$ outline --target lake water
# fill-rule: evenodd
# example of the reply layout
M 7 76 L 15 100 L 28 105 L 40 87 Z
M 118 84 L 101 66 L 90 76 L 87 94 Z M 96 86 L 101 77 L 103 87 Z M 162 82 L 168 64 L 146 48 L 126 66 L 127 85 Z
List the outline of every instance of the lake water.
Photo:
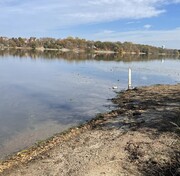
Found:
M 155 57 L 147 58 L 144 56 L 126 56 L 126 57 L 111 55 L 102 55 L 84 54 L 66 53 L 62 54 L 58 52 L 32 52 L 14 50 L 10 51 L 0 51 L 0 157 L 1 159 L 8 155 L 30 146 L 36 142 L 47 138 L 72 126 L 82 123 L 100 113 L 109 111 L 114 107 L 109 99 L 116 95 L 112 87 L 117 86 L 116 92 L 127 88 L 128 67 L 132 67 L 132 82 L 133 86 L 137 86 L 157 84 L 171 84 L 180 83 L 180 59 L 176 58 L 159 58 Z

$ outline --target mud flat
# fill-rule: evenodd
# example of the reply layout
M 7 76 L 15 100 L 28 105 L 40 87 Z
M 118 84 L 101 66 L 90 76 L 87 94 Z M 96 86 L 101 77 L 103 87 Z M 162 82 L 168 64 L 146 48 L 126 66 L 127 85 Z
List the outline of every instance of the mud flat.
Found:
M 180 175 L 180 88 L 180 84 L 175 85 L 159 85 L 137 88 L 118 93 L 116 98 L 111 100 L 118 106 L 112 112 L 100 115 L 83 125 L 70 129 L 64 133 L 58 134 L 47 140 L 37 144 L 29 149 L 22 151 L 0 163 L 0 175 L 17 176 L 37 176 L 41 175 L 46 176 L 104 176 L 127 176 L 132 175 L 137 176 L 144 175 L 148 176 L 153 175 Z

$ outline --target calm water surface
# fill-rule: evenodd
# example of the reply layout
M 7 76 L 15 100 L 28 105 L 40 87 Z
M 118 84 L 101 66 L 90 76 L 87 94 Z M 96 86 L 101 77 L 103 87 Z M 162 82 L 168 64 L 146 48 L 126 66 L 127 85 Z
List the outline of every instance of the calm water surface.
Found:
M 19 52 L 7 53 L 1 50 L 0 63 L 0 159 L 19 150 L 31 145 L 39 140 L 42 140 L 68 128 L 83 122 L 93 117 L 98 113 L 109 111 L 114 106 L 107 99 L 114 97 L 115 93 L 112 87 L 117 86 L 118 90 L 127 89 L 127 71 L 130 66 L 132 69 L 133 86 L 149 85 L 156 84 L 171 84 L 180 83 L 180 60 L 177 58 L 139 58 L 134 56 L 123 58 L 119 56 L 98 56 L 85 54 L 83 55 L 51 53 L 33 53 Z

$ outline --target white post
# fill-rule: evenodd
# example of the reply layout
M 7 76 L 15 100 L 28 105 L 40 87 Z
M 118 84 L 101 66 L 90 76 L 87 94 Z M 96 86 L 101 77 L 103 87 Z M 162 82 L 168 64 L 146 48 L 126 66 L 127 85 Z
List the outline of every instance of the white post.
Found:
M 131 89 L 132 84 L 131 83 L 131 68 L 129 68 L 128 75 L 128 89 Z

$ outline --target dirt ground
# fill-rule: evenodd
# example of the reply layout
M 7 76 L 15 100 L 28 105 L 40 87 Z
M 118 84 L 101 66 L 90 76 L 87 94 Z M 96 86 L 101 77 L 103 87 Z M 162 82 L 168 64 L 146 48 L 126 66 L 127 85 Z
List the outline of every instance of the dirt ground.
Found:
M 112 100 L 117 106 L 112 112 L 105 114 L 99 115 L 94 119 L 87 123 L 81 126 L 73 128 L 62 134 L 59 134 L 27 150 L 21 152 L 0 163 L 0 175 L 17 176 L 124 176 L 159 175 L 176 176 L 180 175 L 180 118 L 180 84 L 175 85 L 158 85 L 154 86 L 137 88 L 118 93 L 116 98 Z

